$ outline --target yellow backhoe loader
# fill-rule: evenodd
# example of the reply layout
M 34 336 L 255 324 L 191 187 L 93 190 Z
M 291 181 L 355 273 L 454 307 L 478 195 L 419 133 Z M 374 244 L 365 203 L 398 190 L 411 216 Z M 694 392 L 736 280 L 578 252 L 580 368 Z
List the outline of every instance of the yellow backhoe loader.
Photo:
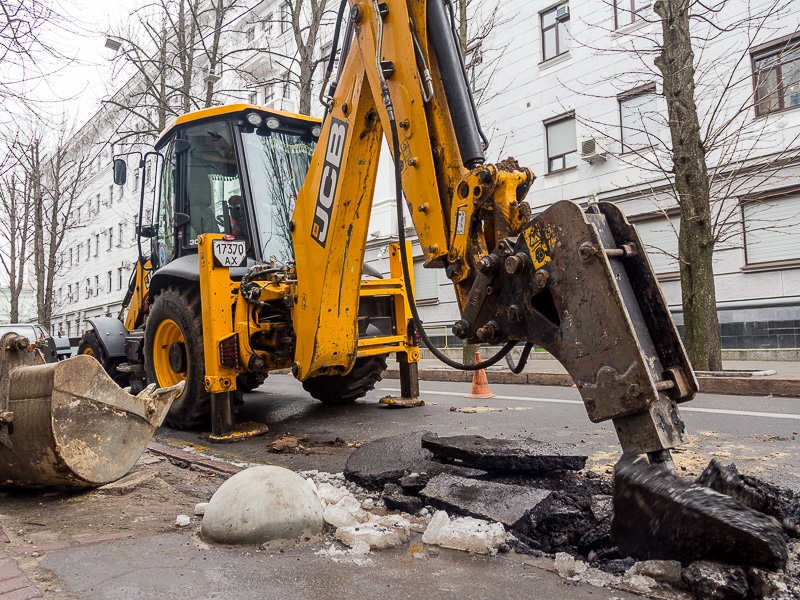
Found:
M 403 223 L 403 202 L 408 207 L 427 268 L 442 268 L 454 287 L 461 314 L 452 331 L 464 341 L 502 345 L 502 351 L 481 367 L 496 363 L 521 341 L 526 344 L 522 362 L 534 343 L 553 353 L 573 376 L 591 421 L 613 420 L 623 451 L 647 454 L 652 462 L 671 463 L 669 450 L 688 439 L 676 404 L 693 399 L 698 385 L 638 234 L 614 204 L 598 203 L 585 208 L 565 200 L 534 216 L 524 200 L 535 175 L 512 159 L 490 165 L 459 49 L 450 0 L 342 0 L 324 87 L 325 117 L 321 120 L 247 104 L 217 107 L 182 115 L 164 130 L 152 151 L 138 160 L 157 160 L 161 170 L 150 223 L 141 221 L 148 212 L 142 190 L 139 263 L 120 319 L 96 319 L 80 348 L 98 358 L 117 380 L 128 380 L 134 392 L 149 381 L 165 387 L 185 380 L 186 387 L 172 405 L 166 421 L 177 428 L 209 426 L 221 437 L 234 429 L 233 407 L 240 393 L 260 384 L 270 371 L 289 368 L 312 396 L 328 403 L 349 403 L 375 386 L 391 352 L 400 360 L 401 396 L 386 403 L 419 404 L 416 334 L 449 366 L 474 370 L 440 355 L 423 330 L 414 301 L 410 246 L 400 225 L 398 242 L 390 245 L 391 277 L 368 277 L 364 256 L 381 142 L 388 139 L 395 167 L 398 223 Z M 126 156 L 115 157 L 115 183 L 126 182 Z

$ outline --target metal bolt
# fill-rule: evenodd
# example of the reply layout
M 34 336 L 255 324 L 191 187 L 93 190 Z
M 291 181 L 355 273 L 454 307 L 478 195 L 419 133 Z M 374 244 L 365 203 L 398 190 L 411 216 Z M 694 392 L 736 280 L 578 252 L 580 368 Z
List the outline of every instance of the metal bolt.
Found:
M 547 285 L 549 278 L 549 272 L 543 269 L 538 269 L 534 275 L 534 285 L 539 289 L 543 288 Z
M 510 274 L 518 274 L 522 272 L 530 262 L 530 260 L 526 254 L 522 253 L 516 253 L 518 254 L 506 258 L 505 265 L 506 272 Z
M 439 249 L 438 245 L 437 244 L 433 244 L 429 246 L 428 247 L 428 252 L 432 254 L 434 254 L 438 253 Z
M 460 273 L 460 267 L 455 264 L 449 264 L 445 269 L 445 271 L 447 278 L 452 280 L 454 278 Z
M 463 319 L 456 322 L 452 327 L 452 334 L 459 338 L 463 338 L 466 336 L 467 332 L 468 323 Z
M 428 212 L 430 208 L 429 203 L 425 203 L 417 207 L 418 212 L 424 213 Z
M 482 168 L 478 173 L 478 179 L 480 183 L 485 184 L 492 180 L 491 172 L 488 168 Z
M 498 258 L 493 255 L 488 255 L 479 260 L 476 266 L 481 273 L 485 275 L 490 275 L 496 271 L 498 264 Z
M 403 120 L 399 122 L 399 126 L 400 128 L 405 130 L 409 129 L 410 125 L 409 121 L 407 120 Z
M 516 323 L 522 321 L 522 312 L 521 308 L 517 305 L 511 305 L 508 309 L 507 313 L 509 321 Z
M 488 342 L 494 339 L 496 335 L 497 328 L 497 324 L 493 321 L 489 321 L 482 327 L 477 330 L 476 334 L 480 341 L 484 342 Z
M 579 255 L 583 261 L 587 261 L 595 256 L 601 251 L 599 247 L 592 243 L 587 241 L 581 244 L 579 248 Z

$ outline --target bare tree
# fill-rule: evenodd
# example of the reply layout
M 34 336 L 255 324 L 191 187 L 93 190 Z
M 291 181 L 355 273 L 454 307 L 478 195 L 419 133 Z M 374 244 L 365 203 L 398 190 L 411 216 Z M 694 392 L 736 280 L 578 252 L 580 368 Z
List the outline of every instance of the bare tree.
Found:
M 26 268 L 29 262 L 30 240 L 31 235 L 30 224 L 30 190 L 24 177 L 20 178 L 16 170 L 9 173 L 0 182 L 0 238 L 0 263 L 9 282 L 10 322 L 17 323 L 20 318 L 20 297 L 25 281 Z
M 664 215 L 674 206 L 680 211 L 677 260 L 680 275 L 685 342 L 694 367 L 701 370 L 722 370 L 721 348 L 713 267 L 714 251 L 742 234 L 742 213 L 739 200 L 782 176 L 781 168 L 797 153 L 799 137 L 779 142 L 767 128 L 765 120 L 754 120 L 755 93 L 750 56 L 755 45 L 764 40 L 791 4 L 786 0 L 768 0 L 752 5 L 725 2 L 709 5 L 698 0 L 656 0 L 653 18 L 644 13 L 635 18 L 660 25 L 658 33 L 647 27 L 628 33 L 626 42 L 615 48 L 592 48 L 599 53 L 628 55 L 640 69 L 627 70 L 613 81 L 621 104 L 626 97 L 657 97 L 655 81 L 661 81 L 667 116 L 654 106 L 633 108 L 628 122 L 623 125 L 580 118 L 582 125 L 602 138 L 609 138 L 624 149 L 619 159 L 637 167 L 650 191 L 645 191 Z M 727 47 L 720 57 L 713 50 L 715 44 Z M 630 144 L 625 135 L 637 137 L 642 143 Z M 775 227 L 780 225 L 766 222 L 761 225 Z

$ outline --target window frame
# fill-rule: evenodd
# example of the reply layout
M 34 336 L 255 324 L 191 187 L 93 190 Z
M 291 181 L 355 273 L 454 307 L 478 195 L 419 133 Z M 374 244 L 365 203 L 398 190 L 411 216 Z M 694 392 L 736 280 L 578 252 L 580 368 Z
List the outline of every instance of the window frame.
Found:
M 742 234 L 742 245 L 744 253 L 744 264 L 741 268 L 742 272 L 752 271 L 769 270 L 783 268 L 795 268 L 800 267 L 800 257 L 768 261 L 754 262 L 750 262 L 748 255 L 747 234 L 745 208 L 748 204 L 764 201 L 775 200 L 780 200 L 783 198 L 797 197 L 800 205 L 800 186 L 797 186 L 772 192 L 744 197 L 739 200 L 739 208 L 741 216 Z
M 636 6 L 636 0 L 614 0 L 614 20 L 615 30 L 628 26 L 642 19 L 640 13 L 652 7 L 652 2 L 645 5 L 637 9 Z M 624 14 L 626 13 L 630 14 L 630 20 L 628 23 L 620 24 L 620 13 Z M 620 3 L 630 3 L 630 10 L 618 8 Z
M 577 163 L 574 165 L 566 166 L 566 157 L 574 152 L 577 156 L 578 151 L 577 132 L 576 127 L 575 145 L 575 149 L 571 152 L 551 157 L 549 154 L 549 145 L 550 134 L 549 127 L 558 123 L 571 119 L 577 123 L 574 110 L 561 115 L 542 121 L 545 128 L 545 148 L 547 164 L 547 174 L 551 174 L 558 173 L 577 168 Z M 551 160 L 562 158 L 562 167 L 557 169 L 551 169 Z
M 756 117 L 763 117 L 777 113 L 800 108 L 800 104 L 788 107 L 784 106 L 784 82 L 781 68 L 785 62 L 779 62 L 765 69 L 757 70 L 756 65 L 757 61 L 765 59 L 771 56 L 778 56 L 782 53 L 794 49 L 800 50 L 800 34 L 792 34 L 761 45 L 751 50 L 751 65 L 753 85 L 753 104 Z M 758 85 L 760 72 L 768 72 L 776 68 L 777 85 L 776 90 L 779 108 L 763 112 L 759 112 Z M 797 68 L 800 69 L 800 58 L 795 59 L 798 63 Z M 769 94 L 763 98 L 767 98 L 772 94 Z
M 568 47 L 562 51 L 559 51 L 559 35 L 558 26 L 571 19 L 571 15 L 565 19 L 560 21 L 554 17 L 555 21 L 554 24 L 546 27 L 544 25 L 544 20 L 545 16 L 556 12 L 561 6 L 570 6 L 568 1 L 562 2 L 547 9 L 539 14 L 540 18 L 541 50 L 542 48 L 542 62 L 546 62 L 569 52 L 570 48 Z M 551 29 L 555 29 L 555 55 L 547 57 L 546 53 L 545 32 Z
M 622 114 L 623 102 L 644 96 L 652 95 L 657 99 L 659 96 L 655 83 L 650 83 L 619 94 L 617 97 L 618 105 L 618 112 L 620 127 L 620 139 L 622 154 L 629 154 L 656 147 L 657 143 L 651 143 L 646 146 L 639 148 L 632 148 L 626 144 L 624 135 L 625 129 L 623 123 Z M 641 122 L 644 126 L 644 121 Z
M 680 222 L 681 212 L 680 207 L 673 207 L 663 210 L 653 211 L 636 215 L 628 215 L 627 218 L 630 224 L 634 226 L 650 222 L 662 221 L 666 224 L 676 218 L 678 219 L 678 228 L 680 228 Z M 659 281 L 671 281 L 680 279 L 680 263 L 678 262 L 677 266 L 677 270 L 659 272 L 653 267 L 654 274 Z M 645 241 L 642 238 L 643 249 L 651 261 L 650 257 L 651 253 L 647 250 Z M 675 238 L 676 250 L 676 255 L 678 252 L 679 239 L 676 234 Z M 638 228 L 637 233 L 641 239 Z M 668 254 L 662 250 L 663 255 Z M 676 257 L 675 261 L 679 261 Z

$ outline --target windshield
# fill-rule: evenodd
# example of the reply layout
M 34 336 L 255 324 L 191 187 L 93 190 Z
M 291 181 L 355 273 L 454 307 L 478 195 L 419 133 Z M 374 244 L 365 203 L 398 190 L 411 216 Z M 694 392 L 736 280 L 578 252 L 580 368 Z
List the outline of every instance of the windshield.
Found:
M 280 263 L 294 260 L 290 229 L 290 224 L 298 192 L 303 185 L 316 144 L 311 137 L 265 129 L 253 130 L 244 129 L 242 135 L 247 166 L 254 198 L 254 208 L 263 259 L 276 258 Z

